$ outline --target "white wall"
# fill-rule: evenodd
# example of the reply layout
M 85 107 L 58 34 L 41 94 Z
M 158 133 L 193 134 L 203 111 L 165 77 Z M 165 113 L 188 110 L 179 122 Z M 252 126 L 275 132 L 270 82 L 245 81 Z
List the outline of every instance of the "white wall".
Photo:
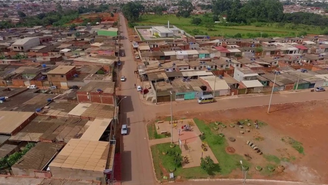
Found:
M 244 76 L 244 74 L 237 68 L 235 68 L 234 71 L 234 77 L 233 75 L 234 79 L 235 79 L 239 82 L 243 80 Z

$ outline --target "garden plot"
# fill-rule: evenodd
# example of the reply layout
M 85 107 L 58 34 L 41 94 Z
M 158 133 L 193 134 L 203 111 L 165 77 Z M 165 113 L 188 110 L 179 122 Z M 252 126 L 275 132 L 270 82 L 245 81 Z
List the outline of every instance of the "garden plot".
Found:
M 188 119 L 184 120 L 174 120 L 173 125 L 168 121 L 158 121 L 155 125 L 156 131 L 158 135 L 167 135 L 171 136 L 172 126 L 173 128 L 173 142 L 179 146 L 181 150 L 181 155 L 183 158 L 182 168 L 188 168 L 200 166 L 201 161 L 201 157 L 209 156 L 213 159 L 214 163 L 218 163 L 218 162 L 210 148 L 208 147 L 207 143 L 203 142 L 200 138 L 201 133 L 196 125 L 192 119 Z

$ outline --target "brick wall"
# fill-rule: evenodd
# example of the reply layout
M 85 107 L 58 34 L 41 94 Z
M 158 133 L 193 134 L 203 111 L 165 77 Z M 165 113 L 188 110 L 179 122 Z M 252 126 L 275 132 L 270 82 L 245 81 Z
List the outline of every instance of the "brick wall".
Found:
M 95 103 L 110 104 L 114 105 L 114 97 L 113 95 L 108 93 L 104 93 L 90 92 L 89 95 L 89 99 L 87 93 L 88 92 L 77 92 L 77 99 L 79 103 L 84 102 Z

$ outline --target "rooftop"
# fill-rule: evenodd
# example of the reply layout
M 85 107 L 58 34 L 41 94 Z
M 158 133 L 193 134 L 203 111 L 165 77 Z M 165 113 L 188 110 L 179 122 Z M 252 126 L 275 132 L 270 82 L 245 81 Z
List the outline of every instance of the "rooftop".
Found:
M 224 89 L 222 90 L 230 89 L 230 88 L 225 80 L 219 78 L 215 76 L 208 76 L 206 77 L 199 77 L 202 79 L 207 82 L 212 90 L 220 90 Z
M 15 174 L 15 168 L 24 169 L 40 170 L 44 170 L 45 166 L 47 165 L 49 161 L 51 161 L 54 155 L 58 153 L 58 151 L 62 148 L 64 144 L 54 143 L 39 142 L 31 149 L 17 162 L 12 166 L 14 172 Z
M 101 137 L 107 128 L 110 124 L 112 120 L 113 119 L 103 119 L 97 118 L 93 121 L 89 121 L 86 125 L 87 129 L 81 137 L 80 139 L 82 140 L 95 141 L 99 141 Z
M 112 94 L 114 93 L 115 83 L 113 82 L 100 82 L 92 81 L 90 82 L 79 89 L 78 92 L 100 92 L 97 90 L 100 90 L 104 92 L 104 93 L 108 93 Z
M 0 134 L 3 134 L 10 135 L 18 128 L 27 120 L 31 118 L 34 114 L 34 112 L 24 112 L 6 111 L 0 111 Z
M 246 80 L 241 82 L 247 87 L 245 88 L 250 88 L 263 87 L 263 84 L 257 80 Z
M 68 113 L 71 116 L 83 117 L 94 118 L 107 118 L 112 119 L 114 114 L 114 106 L 110 105 L 102 104 L 81 103 L 80 102 L 77 106 Z
M 65 117 L 61 118 L 59 117 L 53 118 L 49 116 L 38 116 L 33 119 L 30 123 L 19 132 L 13 136 L 10 137 L 9 141 L 28 141 L 37 142 L 41 141 L 54 142 L 68 142 L 72 138 L 77 138 L 81 136 L 85 131 L 84 127 L 88 120 L 84 120 L 77 118 L 69 118 Z
M 80 169 L 90 171 L 94 171 L 103 172 L 106 167 L 107 160 L 109 149 L 109 143 L 100 141 L 91 141 L 76 139 L 71 139 L 67 144 L 50 164 L 49 167 L 69 168 L 74 169 Z
M 65 74 L 69 72 L 70 71 L 76 67 L 74 66 L 59 66 L 54 69 L 48 72 L 48 74 Z

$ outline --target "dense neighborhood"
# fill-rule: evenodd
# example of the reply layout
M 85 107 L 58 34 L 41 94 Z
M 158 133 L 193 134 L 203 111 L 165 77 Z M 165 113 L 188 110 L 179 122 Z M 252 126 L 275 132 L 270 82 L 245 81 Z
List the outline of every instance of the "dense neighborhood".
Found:
M 310 35 L 299 37 L 252 38 L 252 39 L 213 37 L 206 35 L 191 35 L 168 21 L 166 25 L 158 25 L 136 26 L 128 29 L 129 33 L 123 37 L 120 22 L 127 23 L 122 14 L 114 13 L 110 18 L 91 24 L 62 27 L 40 26 L 10 28 L 1 30 L 0 35 L 0 174 L 7 178 L 16 177 L 27 177 L 40 180 L 38 183 L 48 184 L 59 183 L 61 179 L 66 179 L 69 184 L 105 184 L 111 180 L 120 179 L 122 141 L 115 139 L 118 125 L 121 114 L 119 106 L 122 100 L 130 98 L 118 94 L 123 84 L 132 81 L 141 103 L 153 105 L 163 104 L 167 102 L 182 101 L 191 102 L 198 107 L 197 100 L 208 95 L 217 100 L 227 96 L 236 97 L 247 94 L 258 95 L 270 93 L 276 94 L 292 91 L 324 91 L 328 84 L 328 35 Z M 132 80 L 121 69 L 131 63 L 136 64 Z M 6 14 L 11 21 L 19 20 L 19 15 L 3 11 L 0 15 Z M 126 53 L 132 49 L 134 60 L 125 60 Z M 31 7 L 46 8 L 31 4 L 22 6 L 22 9 L 32 9 Z M 56 8 L 54 3 L 46 7 L 49 12 Z M 36 10 L 26 13 L 32 16 L 41 13 Z M 123 46 L 122 42 L 129 42 L 128 48 Z M 201 145 L 205 144 L 196 136 Z M 181 128 L 188 128 L 185 124 Z M 175 131 L 180 135 L 180 131 Z M 204 134 L 198 130 L 199 134 Z

